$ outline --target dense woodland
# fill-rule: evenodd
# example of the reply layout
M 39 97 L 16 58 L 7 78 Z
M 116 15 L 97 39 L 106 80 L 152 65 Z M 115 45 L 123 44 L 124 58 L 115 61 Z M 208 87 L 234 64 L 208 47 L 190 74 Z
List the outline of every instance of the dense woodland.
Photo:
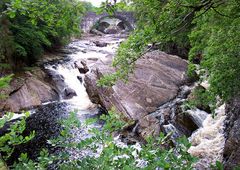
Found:
M 112 15 L 119 10 L 135 12 L 137 26 L 126 41 L 120 45 L 113 63 L 117 70 L 114 74 L 103 77 L 98 83 L 103 86 L 110 86 L 115 84 L 119 79 L 127 81 L 129 75 L 134 69 L 135 62 L 144 54 L 153 49 L 158 49 L 179 56 L 189 61 L 188 76 L 192 79 L 202 81 L 208 80 L 211 88 L 199 92 L 200 103 L 210 105 L 213 109 L 220 103 L 227 102 L 233 98 L 240 95 L 240 52 L 240 2 L 236 0 L 176 0 L 172 1 L 162 0 L 138 0 L 106 2 L 98 10 L 89 3 L 73 0 L 48 0 L 44 1 L 34 0 L 0 0 L 0 64 L 1 69 L 0 88 L 5 88 L 11 79 L 11 73 L 15 74 L 23 71 L 25 67 L 32 67 L 45 52 L 49 52 L 64 45 L 73 37 L 81 37 L 79 26 L 85 12 L 93 10 L 100 12 L 105 11 Z M 124 169 L 140 169 L 136 166 L 135 157 L 115 162 L 111 160 L 114 154 L 125 155 L 138 150 L 131 147 L 118 148 L 114 145 L 113 138 L 107 134 L 125 126 L 124 122 L 118 122 L 116 117 L 110 111 L 110 116 L 102 116 L 107 125 L 102 132 L 92 130 L 96 137 L 77 144 L 78 148 L 94 148 L 91 144 L 92 140 L 99 141 L 108 146 L 99 158 L 88 157 L 82 160 L 61 165 L 62 170 L 67 168 L 78 169 L 86 168 L 95 169 L 115 168 Z M 155 169 L 159 167 L 166 169 L 192 169 L 196 159 L 186 152 L 190 145 L 186 138 L 180 139 L 177 149 L 162 149 L 166 139 L 162 134 L 158 140 L 149 139 L 139 157 L 151 163 L 145 169 Z M 0 136 L 0 142 L 1 160 L 7 161 L 15 145 L 29 141 L 33 138 L 34 133 L 24 138 L 18 135 L 25 130 L 24 119 L 19 123 L 11 128 L 11 135 Z M 37 161 L 29 160 L 26 154 L 22 154 L 19 163 L 13 165 L 13 169 L 44 169 L 59 158 L 55 156 L 50 156 L 45 149 Z M 66 128 L 59 139 L 53 141 L 64 148 L 67 144 L 63 137 L 69 137 L 68 133 L 76 121 L 73 114 L 68 121 L 64 122 Z M 222 163 L 217 162 L 212 169 L 223 169 Z M 0 128 L 9 120 L 11 116 L 0 121 Z M 155 157 L 159 158 L 156 162 Z M 196 72 L 200 73 L 199 77 Z

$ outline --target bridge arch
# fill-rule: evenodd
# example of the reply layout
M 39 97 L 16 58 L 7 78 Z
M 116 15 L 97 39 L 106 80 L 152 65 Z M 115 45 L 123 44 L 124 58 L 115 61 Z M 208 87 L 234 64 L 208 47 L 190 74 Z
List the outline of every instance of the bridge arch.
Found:
M 128 32 L 133 30 L 134 29 L 130 22 L 123 16 L 119 15 L 111 15 L 113 16 L 108 15 L 100 18 L 94 23 L 90 30 L 95 29 L 96 29 L 102 32 L 107 34 L 110 33 L 110 34 L 115 32 L 116 33 L 122 31 Z
M 88 33 L 92 30 L 91 29 L 97 26 L 97 24 L 102 23 L 100 22 L 105 20 L 103 19 L 109 18 L 113 18 L 117 19 L 122 22 L 120 22 L 118 23 L 119 28 L 123 28 L 124 27 L 130 31 L 134 29 L 135 27 L 135 22 L 136 22 L 132 12 L 116 12 L 115 15 L 110 16 L 108 13 L 98 14 L 97 14 L 93 12 L 88 12 L 82 20 L 81 25 L 81 29 L 82 29 L 84 33 Z M 107 23 L 103 23 L 103 26 L 107 26 L 108 25 Z

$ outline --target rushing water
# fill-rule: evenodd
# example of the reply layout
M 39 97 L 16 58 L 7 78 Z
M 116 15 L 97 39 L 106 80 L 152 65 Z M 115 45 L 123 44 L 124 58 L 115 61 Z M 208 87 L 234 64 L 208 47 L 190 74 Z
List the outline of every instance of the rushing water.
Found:
M 196 164 L 196 169 L 209 169 L 210 164 L 215 164 L 216 161 L 222 161 L 223 157 L 223 150 L 225 142 L 224 133 L 224 121 L 226 117 L 225 114 L 225 105 L 223 105 L 216 109 L 216 117 L 213 118 L 212 115 L 207 115 L 203 122 L 202 123 L 202 127 L 197 130 L 190 138 L 190 141 L 192 145 L 190 149 L 189 148 L 189 153 L 199 158 L 199 160 Z M 196 114 L 200 114 L 201 115 L 198 110 L 195 110 Z
M 46 62 L 42 65 L 52 78 L 53 82 L 56 86 L 60 97 L 60 101 L 46 103 L 30 111 L 31 115 L 26 122 L 27 130 L 23 133 L 28 134 L 32 131 L 36 132 L 35 138 L 26 144 L 17 147 L 13 155 L 7 164 L 12 164 L 19 157 L 20 153 L 27 153 L 31 159 L 36 159 L 42 148 L 48 148 L 51 153 L 56 153 L 59 149 L 48 144 L 48 140 L 58 136 L 62 127 L 59 123 L 59 120 L 68 116 L 71 111 L 76 112 L 78 119 L 82 122 L 88 118 L 95 117 L 102 113 L 101 108 L 97 105 L 92 103 L 89 98 L 84 85 L 84 74 L 80 73 L 79 69 L 76 65 L 76 63 L 81 64 L 81 61 L 88 62 L 88 65 L 94 64 L 98 59 L 104 60 L 109 54 L 114 54 L 119 44 L 124 39 L 108 35 L 110 36 L 98 37 L 90 37 L 80 40 L 75 40 L 63 49 L 60 51 L 68 51 L 68 55 L 61 59 Z M 74 141 L 79 141 L 89 136 L 88 129 L 73 129 L 72 132 L 74 136 Z M 85 154 L 90 154 L 89 152 L 81 153 L 79 151 L 68 149 L 71 159 L 76 159 Z M 108 43 L 103 47 L 99 47 L 95 44 L 96 39 Z M 99 128 L 101 125 L 96 123 L 92 126 Z M 15 119 L 23 115 L 15 115 L 14 119 Z M 60 52 L 59 55 L 63 55 Z
M 59 119 L 68 117 L 70 111 L 75 111 L 80 121 L 83 122 L 88 118 L 97 116 L 102 112 L 98 105 L 92 103 L 89 98 L 84 85 L 84 74 L 79 72 L 79 67 L 85 67 L 82 63 L 86 63 L 90 68 L 99 59 L 103 60 L 107 59 L 108 55 L 114 55 L 114 54 L 120 43 L 124 38 L 115 37 L 112 35 L 101 37 L 86 37 L 81 40 L 75 40 L 63 49 L 63 51 L 67 50 L 68 52 L 67 56 L 63 59 L 45 62 L 43 66 L 48 73 L 52 76 L 52 79 L 58 90 L 61 100 L 44 104 L 32 110 L 30 118 L 27 119 L 27 130 L 25 133 L 27 134 L 31 131 L 36 131 L 36 137 L 30 142 L 19 147 L 17 147 L 15 153 L 10 160 L 9 164 L 13 163 L 13 161 L 17 159 L 20 153 L 27 152 L 31 158 L 35 159 L 42 148 L 46 147 L 52 152 L 58 152 L 58 148 L 51 147 L 51 146 L 47 141 L 51 138 L 57 137 L 61 129 L 59 123 Z M 218 113 L 215 119 L 205 112 L 200 110 L 188 110 L 187 112 L 191 117 L 194 123 L 200 128 L 191 135 L 190 140 L 193 146 L 189 150 L 190 153 L 200 158 L 200 160 L 196 165 L 196 169 L 207 168 L 207 165 L 217 160 L 222 160 L 222 151 L 224 146 L 223 123 L 225 119 L 224 106 L 221 106 L 216 112 Z M 164 122 L 163 113 L 164 109 L 168 108 L 171 109 L 170 119 L 174 121 L 176 106 L 184 102 L 187 96 L 193 87 L 183 86 L 175 99 L 159 107 L 157 111 L 152 114 L 159 118 L 160 124 Z M 166 133 L 173 132 L 173 140 L 183 135 L 182 131 L 171 122 L 162 126 Z M 89 136 L 87 129 L 73 129 L 74 141 L 79 141 Z M 78 159 L 82 156 L 92 154 L 89 152 L 81 152 L 74 149 L 68 151 L 71 159 Z M 100 48 L 99 45 L 96 41 L 106 43 Z M 100 127 L 100 124 L 94 124 L 93 127 Z
M 225 142 L 224 131 L 224 122 L 226 118 L 225 111 L 225 105 L 223 105 L 218 108 L 215 111 L 216 116 L 213 118 L 212 114 L 210 114 L 202 110 L 197 109 L 185 110 L 185 111 L 189 116 L 191 120 L 196 126 L 196 130 L 189 136 L 189 140 L 192 145 L 188 151 L 191 155 L 195 156 L 200 159 L 194 166 L 196 170 L 209 169 L 211 164 L 215 164 L 216 161 L 222 161 L 223 157 L 223 151 Z M 183 104 L 186 99 L 187 95 L 198 85 L 196 84 L 190 86 L 185 86 L 181 87 L 178 96 L 174 99 L 170 101 L 159 107 L 157 111 L 151 114 L 155 116 L 160 120 L 160 124 L 164 124 L 162 126 L 165 133 L 172 133 L 171 139 L 172 139 L 174 144 L 176 139 L 184 135 L 184 130 L 177 126 L 174 118 L 177 114 L 177 106 Z M 170 121 L 165 124 L 164 116 L 164 112 L 166 108 L 170 108 L 170 117 L 171 117 Z

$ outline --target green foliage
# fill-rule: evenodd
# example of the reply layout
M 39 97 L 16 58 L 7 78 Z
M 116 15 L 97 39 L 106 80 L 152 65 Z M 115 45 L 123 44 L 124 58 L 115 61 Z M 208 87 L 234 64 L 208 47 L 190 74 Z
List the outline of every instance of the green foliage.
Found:
M 189 11 L 187 9 L 181 10 L 180 8 L 176 8 L 176 3 L 171 1 L 167 3 L 163 1 L 153 1 L 155 0 L 147 1 L 134 0 L 133 4 L 136 14 L 138 21 L 138 26 L 137 28 L 128 39 L 127 41 L 121 44 L 119 50 L 118 48 L 117 57 L 114 58 L 113 65 L 117 70 L 114 76 L 107 76 L 98 83 L 101 85 L 111 85 L 115 83 L 119 79 L 125 79 L 126 81 L 128 75 L 133 71 L 136 60 L 140 58 L 144 54 L 151 49 L 146 48 L 146 45 L 150 44 L 154 45 L 155 43 L 160 42 L 160 48 L 164 50 L 168 49 L 170 44 L 177 44 L 181 47 L 189 46 L 189 41 L 187 36 L 188 28 L 183 31 L 176 33 L 172 33 L 177 30 L 180 24 L 181 19 L 181 15 Z M 110 80 L 111 83 L 106 83 Z M 174 11 L 172 16 L 172 11 Z
M 218 7 L 216 10 L 221 11 L 221 15 L 213 10 L 210 11 L 197 20 L 193 21 L 196 23 L 196 27 L 190 35 L 191 41 L 194 46 L 190 52 L 190 57 L 193 58 L 196 54 L 200 52 L 203 56 L 202 66 L 206 71 L 209 76 L 209 80 L 211 85 L 211 92 L 219 96 L 226 101 L 227 100 L 236 95 L 239 95 L 239 70 L 240 62 L 238 50 L 239 48 L 240 38 L 238 33 L 239 29 L 240 18 L 239 14 L 240 8 L 236 1 L 230 0 L 223 5 Z
M 24 64 L 30 65 L 36 62 L 37 59 L 42 55 L 44 51 L 55 47 L 67 42 L 71 35 L 78 35 L 80 32 L 79 27 L 82 15 L 85 10 L 86 4 L 82 2 L 75 0 L 59 0 L 53 1 L 49 0 L 45 1 L 34 0 L 30 1 L 20 0 L 4 0 L 0 5 L 0 11 L 2 11 L 2 15 L 0 17 L 0 30 L 4 40 L 0 44 L 1 61 L 10 63 L 12 67 L 16 67 L 20 68 Z M 12 50 L 8 50 L 9 47 Z
M 81 2 L 85 10 L 88 12 L 90 11 L 95 12 L 99 9 L 98 8 L 93 6 L 91 2 L 83 1 Z
M 103 1 L 99 9 L 98 10 L 99 13 L 106 12 L 110 14 L 110 15 L 114 15 L 115 12 L 120 11 L 133 11 L 133 9 L 131 5 L 128 4 L 132 1 L 128 0 L 123 0 L 117 1 L 119 0 L 114 0 L 109 2 L 109 0 L 106 0 L 104 3 Z
M 211 110 L 212 114 L 216 107 L 215 98 L 215 96 L 213 95 L 207 90 L 200 86 L 201 87 L 196 87 L 193 91 L 191 95 L 192 97 L 189 99 L 188 99 L 187 103 L 190 108 L 196 108 L 196 107 L 203 110 L 208 111 L 210 108 Z
M 9 84 L 11 80 L 13 75 L 7 75 L 9 76 L 1 77 L 0 80 L 0 89 L 8 87 Z
M 191 63 L 188 65 L 188 69 L 187 74 L 189 78 L 194 78 L 197 76 L 196 73 L 197 75 L 196 70 L 197 70 L 196 65 L 195 65 Z
M 116 110 L 114 109 L 113 109 L 108 112 L 108 115 L 102 115 L 101 114 L 100 119 L 104 121 L 105 123 L 102 129 L 104 131 L 109 131 L 110 133 L 123 129 L 126 125 L 127 127 L 127 124 L 131 122 L 125 122 L 123 117 L 119 114 L 120 113 L 116 114 Z
M 214 170 L 224 170 L 224 166 L 221 162 L 217 161 L 216 161 L 215 165 L 211 165 L 211 169 Z
M 168 141 L 168 136 L 161 135 L 156 139 L 149 137 L 144 145 L 137 144 L 133 145 L 127 145 L 119 140 L 120 139 L 111 135 L 112 132 L 123 128 L 128 125 L 118 113 L 117 115 L 113 109 L 109 115 L 101 116 L 101 120 L 105 121 L 104 125 L 101 129 L 91 128 L 89 131 L 93 136 L 76 143 L 65 139 L 71 139 L 71 129 L 79 126 L 80 124 L 75 113 L 71 113 L 69 117 L 61 122 L 64 128 L 58 139 L 51 140 L 52 144 L 55 146 L 82 150 L 89 149 L 97 155 L 93 156 L 86 156 L 78 160 L 69 160 L 66 153 L 61 153 L 57 155 L 51 155 L 45 150 L 42 151 L 37 161 L 29 160 L 26 154 L 22 154 L 19 159 L 19 162 L 14 164 L 13 169 L 17 169 L 21 170 L 26 169 L 47 169 L 47 167 L 55 161 L 60 160 L 67 160 L 59 165 L 59 169 L 69 169 L 73 170 L 82 169 L 97 169 L 101 170 L 108 169 L 122 169 L 126 170 L 143 169 L 154 169 L 158 168 L 171 169 L 192 169 L 192 166 L 196 159 L 190 155 L 187 151 L 191 145 L 186 138 L 179 139 L 176 147 L 167 149 L 162 146 Z M 92 119 L 81 125 L 81 127 L 87 126 L 91 123 L 95 122 L 97 120 Z
M 89 149 L 93 151 L 97 156 L 86 156 L 80 160 L 72 161 L 66 164 L 61 165 L 61 169 L 100 169 L 127 169 L 131 170 L 136 169 L 156 169 L 157 167 L 167 169 L 192 169 L 192 164 L 197 160 L 190 155 L 187 151 L 191 145 L 186 138 L 180 138 L 176 148 L 166 149 L 162 146 L 169 139 L 162 134 L 156 140 L 150 137 L 147 141 L 146 145 L 141 145 L 138 143 L 134 145 L 127 145 L 123 143 L 117 138 L 112 136 L 111 132 L 121 129 L 129 123 L 124 122 L 121 117 L 112 110 L 109 115 L 105 115 L 100 118 L 106 122 L 101 130 L 94 128 L 92 128 L 89 132 L 93 134 L 92 137 L 86 139 L 77 144 L 77 149 Z M 90 120 L 86 123 L 95 122 L 92 120 Z
M 239 27 L 240 21 L 240 7 L 237 0 L 221 1 L 214 0 L 210 1 L 199 1 L 195 0 L 191 1 L 187 0 L 173 1 L 139 0 L 132 0 L 132 6 L 138 20 L 137 28 L 127 41 L 121 45 L 114 60 L 113 65 L 117 70 L 115 74 L 106 76 L 98 82 L 101 85 L 113 85 L 119 79 L 126 80 L 129 74 L 133 71 L 136 60 L 141 57 L 146 50 L 146 45 L 156 43 L 160 44 L 159 49 L 164 51 L 182 56 L 186 56 L 189 50 L 189 61 L 193 63 L 196 58 L 201 60 L 201 69 L 206 70 L 202 74 L 207 75 L 211 86 L 209 92 L 215 96 L 214 101 L 217 95 L 225 101 L 229 100 L 233 96 L 239 95 L 240 89 L 239 69 L 240 69 L 239 47 L 240 41 Z M 190 76 L 194 76 L 194 65 L 190 64 L 188 72 Z
M 11 80 L 13 76 L 12 73 L 11 75 L 5 76 L 0 78 L 0 91 L 5 88 L 8 87 Z M 6 98 L 6 95 L 0 94 L 0 99 L 2 99 Z
M 36 170 L 34 169 L 41 170 L 46 170 L 50 164 L 52 164 L 56 159 L 57 161 L 57 157 L 49 154 L 48 151 L 49 150 L 43 149 L 40 153 L 39 157 L 38 157 L 37 161 L 34 161 L 29 159 L 27 154 L 26 153 L 22 153 L 19 158 L 18 161 L 20 162 L 14 164 L 12 167 L 12 169 L 21 170 Z
M 81 126 L 81 124 L 78 119 L 75 112 L 71 112 L 68 117 L 68 118 L 60 120 L 60 122 L 58 122 L 62 125 L 62 129 L 60 133 L 59 137 L 52 139 L 48 140 L 48 144 L 51 144 L 53 146 L 63 147 L 65 148 L 70 147 L 74 147 L 77 145 L 74 143 L 70 143 L 67 141 L 65 140 L 72 137 L 71 130 L 71 129 L 76 128 L 82 127 Z
M 26 136 L 24 136 L 22 135 L 24 131 L 26 128 L 26 118 L 30 115 L 28 114 L 30 113 L 26 112 L 24 117 L 23 117 L 15 122 L 10 124 L 10 127 L 8 128 L 8 132 L 1 136 L 0 139 L 0 151 L 2 156 L 5 161 L 11 156 L 14 151 L 15 147 L 21 144 L 26 143 L 32 139 L 34 138 L 35 133 L 34 131 L 28 135 Z M 10 121 L 13 116 L 13 113 L 9 113 L 0 119 L 0 128 L 4 128 L 3 127 L 6 123 Z
M 130 36 L 127 41 L 123 42 L 120 46 L 119 50 L 117 52 L 117 57 L 115 57 L 112 65 L 118 70 L 113 74 L 107 75 L 106 75 L 98 81 L 98 85 L 103 86 L 111 86 L 115 84 L 117 80 L 121 79 L 122 80 L 127 81 L 128 75 L 133 71 L 136 60 L 148 50 L 144 47 L 148 44 L 148 38 L 147 40 L 148 33 L 152 31 L 150 29 L 149 32 L 143 32 L 145 31 L 140 32 L 136 32 L 131 35 Z

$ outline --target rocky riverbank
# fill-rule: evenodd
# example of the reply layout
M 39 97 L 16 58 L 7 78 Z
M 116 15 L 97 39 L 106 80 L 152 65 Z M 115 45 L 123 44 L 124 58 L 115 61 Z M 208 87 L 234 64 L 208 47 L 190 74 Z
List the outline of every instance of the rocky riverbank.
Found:
M 23 109 L 29 109 L 33 107 L 41 105 L 44 103 L 57 100 L 59 99 L 59 96 L 54 85 L 49 82 L 51 82 L 51 78 L 49 76 L 45 71 L 40 68 L 34 68 L 30 71 L 27 71 L 15 76 L 10 83 L 9 87 L 5 88 L 6 89 L 1 89 L 1 95 L 3 95 L 7 97 L 0 100 L 0 108 L 1 112 L 5 111 L 18 112 L 22 110 Z
M 92 102 L 100 105 L 109 110 L 114 107 L 128 119 L 135 122 L 133 126 L 129 129 L 133 134 L 143 139 L 150 135 L 158 136 L 160 132 L 166 133 L 172 133 L 171 139 L 174 145 L 174 140 L 179 137 L 185 135 L 191 140 L 193 145 L 188 152 L 200 158 L 200 162 L 196 165 L 196 169 L 209 168 L 209 164 L 219 159 L 223 159 L 226 169 L 231 169 L 240 163 L 238 146 L 240 137 L 238 132 L 239 122 L 239 108 L 240 104 L 238 98 L 226 104 L 226 111 L 222 108 L 220 114 L 214 119 L 206 112 L 198 109 L 192 110 L 188 108 L 187 110 L 183 107 L 186 99 L 192 99 L 192 92 L 195 87 L 199 87 L 198 83 L 194 83 L 190 82 L 186 75 L 187 67 L 188 63 L 182 58 L 159 51 L 150 51 L 137 61 L 135 71 L 130 75 L 129 80 L 126 84 L 120 81 L 113 87 L 101 87 L 97 86 L 97 81 L 104 75 L 113 73 L 114 69 L 111 65 L 116 50 L 119 44 L 124 40 L 124 36 L 119 37 L 115 36 L 92 36 L 87 35 L 81 40 L 73 41 L 68 47 L 59 50 L 58 58 L 52 61 L 52 56 L 46 58 L 38 64 L 41 66 L 25 72 L 15 77 L 11 82 L 9 87 L 0 92 L 8 97 L 4 100 L 0 100 L 0 109 L 3 111 L 11 111 L 18 112 L 23 109 L 27 109 L 42 105 L 47 102 L 56 101 L 63 101 L 82 109 L 88 109 L 96 106 Z
M 139 60 L 136 64 L 136 68 L 133 75 L 130 76 L 129 80 L 126 84 L 120 81 L 113 87 L 100 87 L 96 84 L 100 77 L 113 72 L 115 70 L 111 67 L 112 59 L 112 55 L 106 60 L 102 61 L 102 60 L 97 61 L 95 65 L 91 68 L 91 72 L 85 76 L 85 84 L 90 98 L 93 102 L 98 103 L 105 107 L 108 110 L 114 107 L 125 116 L 140 123 L 141 134 L 142 138 L 152 134 L 159 134 L 160 131 L 159 120 L 154 117 L 148 116 L 149 113 L 156 111 L 158 107 L 168 102 L 176 97 L 181 87 L 187 80 L 186 74 L 187 62 L 179 57 L 170 55 L 159 51 L 155 51 L 148 53 Z
M 103 60 L 99 59 L 94 64 L 88 65 L 90 70 L 85 77 L 85 86 L 92 102 L 100 104 L 107 109 L 114 107 L 120 112 L 124 114 L 127 118 L 136 122 L 133 131 L 144 138 L 150 135 L 156 136 L 161 132 L 167 133 L 172 132 L 174 139 L 183 135 L 189 136 L 194 145 L 189 151 L 194 155 L 201 159 L 196 165 L 196 169 L 209 168 L 210 164 L 215 164 L 216 160 L 222 161 L 225 160 L 225 167 L 229 169 L 239 164 L 238 157 L 238 150 L 237 146 L 239 136 L 236 130 L 239 115 L 238 114 L 239 103 L 230 103 L 226 108 L 222 106 L 216 110 L 218 116 L 213 119 L 211 115 L 200 108 L 196 110 L 186 110 L 182 108 L 187 98 L 191 100 L 193 96 L 192 92 L 194 88 L 206 88 L 195 83 L 191 85 L 186 75 L 187 65 L 186 61 L 176 56 L 169 55 L 159 51 L 151 51 L 137 61 L 136 68 L 126 84 L 120 81 L 114 87 L 101 87 L 97 86 L 97 81 L 104 75 L 112 73 L 114 70 L 111 66 L 113 55 L 109 55 Z M 208 112 L 209 109 L 204 108 Z M 235 109 L 230 109 L 232 107 Z

